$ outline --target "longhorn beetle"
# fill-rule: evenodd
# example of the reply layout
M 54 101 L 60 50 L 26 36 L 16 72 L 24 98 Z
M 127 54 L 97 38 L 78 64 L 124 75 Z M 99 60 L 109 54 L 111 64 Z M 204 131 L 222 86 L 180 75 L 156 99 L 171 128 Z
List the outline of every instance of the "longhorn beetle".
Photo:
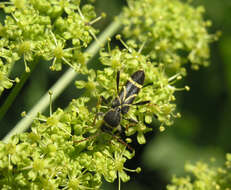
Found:
M 129 107 L 132 105 L 143 105 L 148 103 L 151 101 L 144 101 L 133 104 L 132 104 L 135 98 L 138 94 L 143 85 L 145 77 L 144 71 L 140 70 L 139 70 L 132 74 L 132 75 L 128 80 L 124 86 L 122 88 L 120 92 L 119 91 L 119 87 L 120 73 L 118 70 L 117 75 L 117 81 L 116 79 L 117 85 L 117 97 L 112 101 L 112 105 L 110 110 L 104 115 L 103 121 L 101 127 L 102 131 L 111 133 L 114 129 L 120 130 L 122 130 L 118 128 L 120 125 L 121 118 L 121 114 L 124 115 L 129 111 Z M 136 123 L 138 122 L 132 119 L 127 119 L 127 120 Z
M 121 122 L 121 118 L 128 112 L 131 105 L 143 105 L 148 103 L 151 101 L 143 101 L 136 103 L 132 104 L 135 98 L 138 94 L 143 85 L 145 77 L 144 71 L 140 70 L 139 70 L 134 73 L 131 76 L 126 83 L 122 88 L 120 92 L 119 91 L 120 72 L 118 70 L 117 75 L 116 81 L 117 87 L 117 96 L 112 102 L 112 104 L 110 110 L 105 113 L 102 121 L 100 127 L 102 131 L 110 134 L 120 142 L 125 145 L 131 150 L 132 150 L 132 148 L 122 140 L 116 137 L 114 134 L 115 131 L 119 131 L 121 133 L 122 131 L 120 123 Z M 137 123 L 137 121 L 133 119 L 125 118 L 127 120 L 134 123 Z M 101 97 L 103 101 L 107 102 L 106 101 L 105 97 Z M 99 134 L 95 135 L 95 136 L 87 138 L 87 139 L 96 137 Z M 82 142 L 86 139 L 78 141 L 78 142 Z M 96 115 L 93 123 L 95 124 Z

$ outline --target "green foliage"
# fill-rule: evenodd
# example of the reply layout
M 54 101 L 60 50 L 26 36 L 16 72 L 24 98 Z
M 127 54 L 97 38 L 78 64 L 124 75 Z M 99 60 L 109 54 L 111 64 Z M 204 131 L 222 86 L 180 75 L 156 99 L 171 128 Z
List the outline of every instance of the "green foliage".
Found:
M 123 34 L 129 39 L 126 43 L 121 40 L 121 36 L 116 36 L 126 48 L 121 49 L 101 48 L 99 59 L 104 69 L 100 70 L 88 69 L 85 63 L 87 58 L 82 51 L 90 42 L 96 31 L 91 25 L 96 17 L 92 6 L 88 4 L 80 7 L 80 2 L 64 0 L 58 1 L 39 1 L 35 0 L 25 1 L 13 0 L 9 3 L 0 3 L 7 15 L 0 29 L 1 58 L 3 77 L 7 82 L 1 82 L 2 88 L 8 88 L 12 85 L 7 77 L 13 64 L 17 64 L 21 58 L 25 64 L 25 72 L 30 71 L 27 63 L 31 63 L 38 57 L 42 60 L 49 60 L 51 70 L 61 70 L 63 62 L 79 73 L 87 75 L 87 81 L 81 80 L 75 82 L 77 88 L 85 88 L 84 97 L 72 101 L 65 110 L 59 109 L 48 117 L 40 114 L 35 118 L 30 132 L 16 135 L 7 143 L 0 142 L 0 189 L 99 189 L 103 178 L 108 182 L 112 182 L 118 179 L 125 182 L 130 179 L 126 171 L 139 172 L 141 169 L 131 170 L 124 167 L 126 160 L 132 158 L 135 154 L 128 151 L 125 143 L 121 143 L 120 136 L 108 134 L 101 131 L 102 118 L 96 118 L 98 112 L 106 113 L 110 105 L 106 107 L 100 104 L 92 107 L 91 101 L 95 99 L 99 100 L 100 96 L 115 98 L 116 90 L 116 71 L 121 70 L 121 84 L 124 84 L 130 75 L 139 69 L 145 70 L 145 84 L 152 83 L 147 87 L 143 88 L 136 98 L 136 102 L 150 100 L 149 104 L 137 107 L 130 106 L 129 116 L 140 121 L 135 126 L 126 128 L 127 142 L 132 142 L 128 137 L 137 133 L 137 140 L 141 145 L 146 142 L 144 134 L 152 129 L 147 127 L 144 122 L 150 124 L 155 120 L 153 116 L 157 118 L 161 130 L 173 124 L 174 118 L 181 117 L 175 110 L 175 91 L 186 90 L 190 88 L 175 88 L 175 84 L 185 73 L 185 69 L 181 66 L 190 60 L 196 69 L 199 64 L 206 65 L 209 54 L 208 43 L 212 41 L 213 36 L 206 33 L 207 22 L 202 21 L 201 11 L 179 1 L 146 1 L 139 1 L 129 2 L 129 8 L 125 8 L 121 21 L 124 25 Z M 122 120 L 121 124 L 125 127 L 129 125 L 128 120 Z M 152 19 L 155 14 L 158 21 Z M 163 9 L 164 4 L 170 7 Z M 167 72 L 174 67 L 171 73 Z M 149 11 L 147 7 L 154 9 Z M 181 14 L 187 12 L 187 16 Z M 168 10 L 172 14 L 167 14 Z
M 172 185 L 167 185 L 167 190 L 202 190 L 206 189 L 213 190 L 230 190 L 231 188 L 231 174 L 230 176 L 231 170 L 230 172 L 231 164 L 231 154 L 227 154 L 226 158 L 227 160 L 224 166 L 209 166 L 208 164 L 201 162 L 196 163 L 195 165 L 191 164 L 186 164 L 185 169 L 186 171 L 191 173 L 194 176 L 190 177 L 191 176 L 183 177 L 174 177 L 172 180 Z

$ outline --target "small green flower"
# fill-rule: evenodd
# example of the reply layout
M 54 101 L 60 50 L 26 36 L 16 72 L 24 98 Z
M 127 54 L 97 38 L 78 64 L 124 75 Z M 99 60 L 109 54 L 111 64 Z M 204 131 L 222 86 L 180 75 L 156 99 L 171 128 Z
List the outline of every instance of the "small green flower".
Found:
M 8 89 L 12 87 L 13 83 L 12 84 L 13 80 L 12 82 L 7 76 L 7 73 L 3 71 L 0 71 L 0 94 L 4 89 Z

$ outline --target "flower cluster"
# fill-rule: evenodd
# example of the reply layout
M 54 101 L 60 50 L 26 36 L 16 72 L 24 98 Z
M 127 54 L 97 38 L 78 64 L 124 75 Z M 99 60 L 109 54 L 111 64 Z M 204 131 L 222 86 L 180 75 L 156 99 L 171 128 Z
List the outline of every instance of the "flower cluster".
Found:
M 208 189 L 213 190 L 211 189 L 218 190 L 230 190 L 231 188 L 231 174 L 230 176 L 231 170 L 231 154 L 227 154 L 226 158 L 227 160 L 224 166 L 208 166 L 208 164 L 200 162 L 196 163 L 195 165 L 191 164 L 186 164 L 185 169 L 186 171 L 192 173 L 193 177 L 188 176 L 186 177 L 174 177 L 172 180 L 172 184 L 167 186 L 167 190 L 195 190 L 193 189 L 201 190 Z
M 136 41 L 132 43 L 142 47 L 145 44 L 142 52 L 150 57 L 153 60 L 165 64 L 169 72 L 177 72 L 184 71 L 183 65 L 190 62 L 193 69 L 198 69 L 200 65 L 204 66 L 208 65 L 209 51 L 209 43 L 215 40 L 216 36 L 207 33 L 207 28 L 211 25 L 211 21 L 204 21 L 202 15 L 204 11 L 204 7 L 193 8 L 190 4 L 175 0 L 170 1 L 166 0 L 159 0 L 157 1 L 151 0 L 138 1 L 128 0 L 128 7 L 124 9 L 123 22 L 124 26 L 123 31 L 124 36 L 130 41 Z
M 55 189 L 99 189 L 103 177 L 109 182 L 113 182 L 117 177 L 117 173 L 122 181 L 128 181 L 129 177 L 126 173 L 126 169 L 124 166 L 125 161 L 131 158 L 134 154 L 129 152 L 123 145 L 106 133 L 101 133 L 97 127 L 92 125 L 94 118 L 94 114 L 87 109 L 87 103 L 90 98 L 81 98 L 77 100 L 73 100 L 65 111 L 59 109 L 49 117 L 40 114 L 34 121 L 30 133 L 25 133 L 14 136 L 8 144 L 0 142 L 0 171 L 1 175 L 0 184 L 1 189 Z M 99 137 L 91 138 L 95 131 L 100 132 Z M 82 142 L 78 142 L 83 138 L 83 134 L 89 139 Z
M 6 88 L 10 88 L 12 86 L 12 82 L 8 77 L 12 67 L 15 64 L 25 63 L 25 72 L 30 72 L 30 64 L 34 63 L 37 57 L 41 61 L 48 60 L 52 70 L 60 70 L 63 64 L 67 64 L 77 71 L 86 69 L 81 69 L 84 65 L 84 57 L 82 50 L 88 46 L 96 32 L 96 31 L 91 25 L 90 21 L 94 20 L 96 16 L 93 5 L 85 4 L 80 9 L 80 1 L 67 1 L 51 0 L 47 1 L 33 0 L 28 1 L 22 0 L 12 0 L 9 2 L 1 2 L 0 6 L 4 11 L 7 14 L 4 20 L 4 24 L 0 24 L 0 77 L 1 81 L 0 86 L 0 93 Z M 20 62 L 17 60 L 23 60 Z

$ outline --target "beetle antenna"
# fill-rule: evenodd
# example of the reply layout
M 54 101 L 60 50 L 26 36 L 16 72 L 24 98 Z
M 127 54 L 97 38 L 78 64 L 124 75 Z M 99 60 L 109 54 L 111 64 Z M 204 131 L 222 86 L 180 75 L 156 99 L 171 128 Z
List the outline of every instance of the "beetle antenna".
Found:
M 119 87 L 120 75 L 120 71 L 117 71 L 116 86 L 117 84 L 117 95 L 119 95 Z

